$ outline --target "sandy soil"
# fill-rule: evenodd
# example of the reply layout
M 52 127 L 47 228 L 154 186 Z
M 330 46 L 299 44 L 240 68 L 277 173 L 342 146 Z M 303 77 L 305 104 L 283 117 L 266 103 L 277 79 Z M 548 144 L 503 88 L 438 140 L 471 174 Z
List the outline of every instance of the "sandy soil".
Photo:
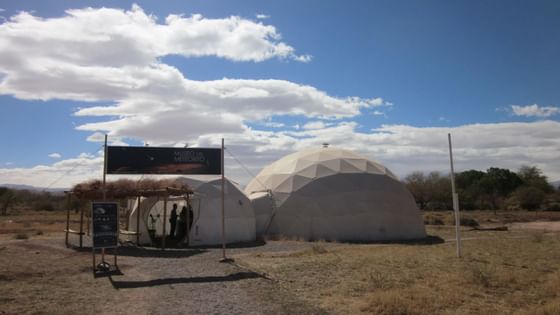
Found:
M 140 249 L 133 247 L 122 248 L 119 252 L 118 263 L 121 274 L 94 278 L 92 271 L 92 256 L 90 250 L 82 251 L 65 248 L 62 234 L 49 234 L 25 240 L 0 240 L 0 314 L 90 314 L 95 313 L 110 314 L 320 314 L 324 312 L 303 302 L 291 293 L 281 289 L 275 281 L 236 264 L 220 263 L 221 249 L 180 249 L 162 251 L 158 249 Z M 252 247 L 227 250 L 229 257 L 250 252 L 267 252 L 303 250 L 313 245 L 301 242 L 270 242 Z M 112 262 L 112 255 L 105 260 Z
M 560 222 L 556 221 L 537 221 L 533 222 L 526 222 L 512 223 L 511 225 L 511 229 L 515 230 L 516 229 L 531 230 L 548 231 L 560 231 Z

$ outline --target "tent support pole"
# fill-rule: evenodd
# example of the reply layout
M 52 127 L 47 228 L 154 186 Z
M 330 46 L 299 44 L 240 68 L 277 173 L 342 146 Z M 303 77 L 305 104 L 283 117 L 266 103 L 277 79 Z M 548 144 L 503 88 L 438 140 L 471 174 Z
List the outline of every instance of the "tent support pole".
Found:
M 221 200 L 222 232 L 222 258 L 219 262 L 228 262 L 231 261 L 227 258 L 226 253 L 225 227 L 225 176 L 224 157 L 225 153 L 224 138 L 222 138 L 221 163 Z
M 164 199 L 163 220 L 163 231 L 161 247 L 162 250 L 165 250 L 165 246 L 166 234 L 166 228 L 167 212 L 167 208 L 168 196 L 166 195 Z
M 136 230 L 136 245 L 139 246 L 139 242 L 140 234 L 139 230 L 140 222 L 141 201 L 141 196 L 138 196 L 137 199 L 137 211 Z
M 66 222 L 65 239 L 65 243 L 66 247 L 69 247 L 69 242 L 68 244 L 69 236 L 69 230 L 70 212 L 70 195 L 68 192 L 67 197 L 67 215 Z
M 81 207 L 80 214 L 80 221 L 79 238 L 79 248 L 82 248 L 83 246 L 83 231 L 84 215 L 84 211 L 83 207 Z
M 107 200 L 106 199 L 106 182 L 107 162 L 107 154 L 108 150 L 107 145 L 107 138 L 108 138 L 107 134 L 105 134 L 104 141 L 104 157 L 103 176 L 103 184 L 102 188 L 103 196 L 103 201 Z

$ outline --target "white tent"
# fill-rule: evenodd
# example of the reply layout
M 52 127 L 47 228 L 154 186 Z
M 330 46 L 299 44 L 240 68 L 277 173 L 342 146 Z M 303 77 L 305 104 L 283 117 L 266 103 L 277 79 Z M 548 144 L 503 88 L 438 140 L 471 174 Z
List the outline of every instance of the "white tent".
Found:
M 405 186 L 385 167 L 351 151 L 332 148 L 318 148 L 306 150 L 289 155 L 264 168 L 247 186 L 245 191 L 253 203 L 257 220 L 257 235 L 280 235 L 315 240 L 320 239 L 346 241 L 392 240 L 420 239 L 426 236 L 423 220 L 412 196 Z
M 221 215 L 221 178 L 213 176 L 195 176 L 180 178 L 179 180 L 186 182 L 195 194 L 189 198 L 193 211 L 193 221 L 189 236 L 189 245 L 193 246 L 222 244 Z M 227 243 L 255 241 L 255 218 L 253 209 L 249 200 L 243 192 L 237 185 L 226 179 L 225 186 L 225 234 Z M 151 239 L 147 230 L 153 226 L 156 230 L 155 234 L 161 236 L 163 232 L 163 214 L 164 204 L 163 200 L 152 197 L 142 199 L 140 209 L 140 244 L 151 244 Z M 177 203 L 179 213 L 183 205 L 186 205 L 186 200 L 182 198 L 171 198 L 168 202 L 167 208 L 166 231 L 168 235 L 170 229 L 169 218 L 173 203 Z M 136 204 L 129 217 L 129 230 L 136 231 L 136 217 L 139 211 Z M 135 236 L 130 236 L 128 240 L 135 241 Z

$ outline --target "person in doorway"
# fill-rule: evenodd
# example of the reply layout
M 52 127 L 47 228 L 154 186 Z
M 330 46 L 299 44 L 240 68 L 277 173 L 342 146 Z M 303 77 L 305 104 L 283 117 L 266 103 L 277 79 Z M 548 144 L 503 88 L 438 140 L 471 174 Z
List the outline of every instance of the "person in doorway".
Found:
M 181 211 L 179 215 L 178 222 L 177 234 L 177 238 L 180 242 L 184 237 L 186 232 L 187 212 L 187 207 L 183 206 Z
M 188 205 L 188 219 L 189 217 L 188 224 L 188 228 L 187 232 L 189 233 L 193 224 L 194 216 L 193 210 L 191 205 L 189 203 Z
M 177 204 L 173 204 L 173 206 L 170 217 L 169 221 L 170 223 L 170 233 L 169 235 L 171 239 L 175 238 L 175 233 L 177 222 L 178 215 L 177 214 Z

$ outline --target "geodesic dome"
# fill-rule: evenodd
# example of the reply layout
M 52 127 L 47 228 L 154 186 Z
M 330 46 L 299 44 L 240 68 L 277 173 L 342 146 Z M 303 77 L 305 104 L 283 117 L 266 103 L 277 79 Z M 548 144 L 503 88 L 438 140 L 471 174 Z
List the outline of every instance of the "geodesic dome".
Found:
M 401 182 L 384 166 L 352 151 L 333 148 L 319 148 L 305 150 L 286 156 L 264 168 L 246 187 L 245 192 L 252 201 L 257 223 L 257 235 L 278 235 L 315 240 L 320 239 L 346 241 L 392 240 L 420 239 L 426 236 L 423 220 L 411 194 Z

